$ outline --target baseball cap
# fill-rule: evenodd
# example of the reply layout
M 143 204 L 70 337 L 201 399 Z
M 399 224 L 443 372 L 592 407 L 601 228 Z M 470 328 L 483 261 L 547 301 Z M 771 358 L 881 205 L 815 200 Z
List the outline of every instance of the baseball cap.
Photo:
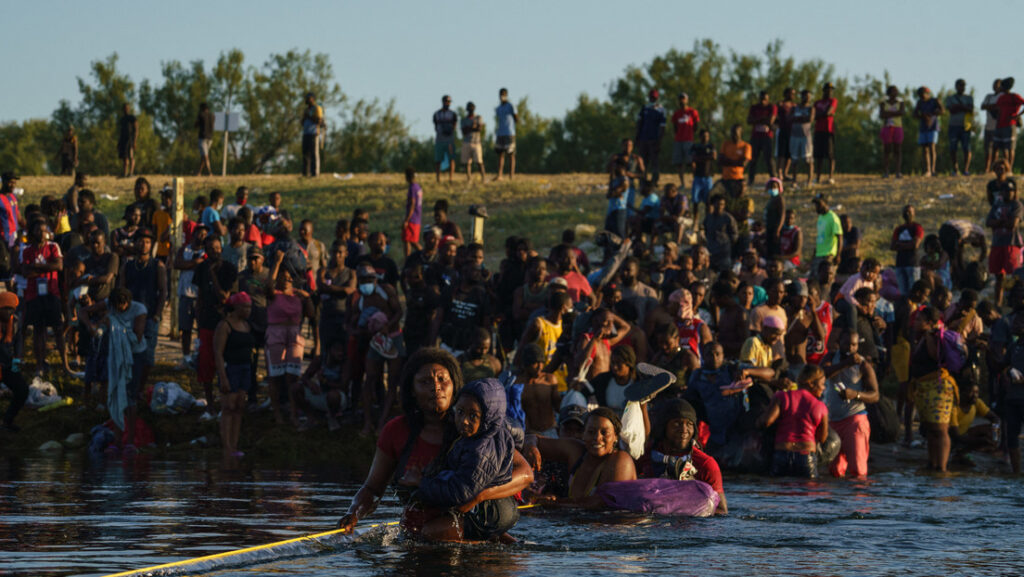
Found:
M 585 425 L 585 419 L 587 412 L 586 408 L 580 405 L 574 404 L 570 404 L 561 408 L 559 412 L 557 421 L 559 426 L 563 425 L 573 420 L 582 426 Z
M 681 92 L 678 94 L 678 98 L 681 99 L 687 98 L 688 100 L 688 94 L 684 91 L 685 92 Z
M 357 267 L 357 278 L 377 278 L 377 274 L 376 271 L 371 264 L 364 262 Z
M 0 177 L 4 183 L 12 180 L 20 180 L 20 176 L 12 172 L 8 171 L 3 173 Z
M 552 279 L 549 283 L 549 285 L 558 285 L 568 289 L 568 284 L 567 280 L 563 277 L 557 277 Z
M 825 89 L 829 89 L 834 88 L 834 84 L 831 82 L 825 82 L 823 85 L 823 90 Z
M 238 292 L 233 294 L 227 299 L 226 304 L 232 306 L 236 306 L 246 304 L 251 304 L 251 297 L 247 293 L 243 292 Z
M 776 316 L 766 316 L 762 321 L 762 328 L 769 328 L 781 330 L 785 330 L 785 327 L 783 323 L 782 319 Z
M 789 290 L 790 294 L 807 297 L 809 294 L 808 289 L 806 283 L 800 279 L 796 279 L 789 284 Z

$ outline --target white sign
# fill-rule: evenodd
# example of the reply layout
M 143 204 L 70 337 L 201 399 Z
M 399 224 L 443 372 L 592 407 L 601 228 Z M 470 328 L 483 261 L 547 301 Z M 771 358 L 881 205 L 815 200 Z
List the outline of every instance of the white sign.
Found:
M 239 130 L 240 122 L 240 115 L 236 112 L 227 112 L 221 111 L 215 113 L 214 131 L 225 131 L 225 125 L 228 132 L 236 132 Z

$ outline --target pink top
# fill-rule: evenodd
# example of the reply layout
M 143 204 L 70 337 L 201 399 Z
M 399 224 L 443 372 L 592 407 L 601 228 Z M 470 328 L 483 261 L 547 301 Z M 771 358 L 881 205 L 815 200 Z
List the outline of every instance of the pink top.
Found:
M 775 435 L 775 443 L 816 443 L 816 430 L 827 414 L 827 409 L 825 404 L 806 389 L 799 389 L 795 391 L 781 391 L 774 394 L 781 411 L 777 423 L 777 427 Z
M 301 323 L 302 313 L 302 298 L 296 295 L 288 295 L 275 291 L 274 297 L 267 307 L 267 319 L 268 325 L 297 325 Z

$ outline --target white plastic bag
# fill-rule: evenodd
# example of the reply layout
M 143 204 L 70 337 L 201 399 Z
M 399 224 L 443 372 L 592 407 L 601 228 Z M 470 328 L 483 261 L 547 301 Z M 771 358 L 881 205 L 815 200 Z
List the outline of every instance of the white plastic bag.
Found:
M 185 412 L 192 408 L 196 401 L 194 397 L 175 382 L 159 382 L 154 385 L 150 406 L 151 411 L 156 414 L 167 415 L 177 415 Z
M 634 460 L 638 459 L 643 455 L 646 436 L 642 409 L 640 403 L 631 401 L 626 404 L 621 420 L 622 426 L 620 435 L 620 439 Z
M 61 397 L 55 387 L 50 382 L 44 381 L 36 375 L 30 385 L 29 390 L 29 394 L 25 404 L 28 408 L 39 408 L 60 401 Z

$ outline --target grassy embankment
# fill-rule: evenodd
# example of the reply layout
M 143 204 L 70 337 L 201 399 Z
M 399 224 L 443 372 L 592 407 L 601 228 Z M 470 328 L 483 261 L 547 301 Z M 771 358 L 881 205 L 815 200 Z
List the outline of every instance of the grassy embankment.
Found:
M 605 214 L 604 174 L 521 175 L 512 183 L 468 183 L 458 176 L 453 184 L 435 183 L 432 173 L 420 178 L 425 190 L 425 222 L 430 222 L 430 206 L 439 198 L 450 199 L 452 217 L 469 237 L 468 204 L 485 203 L 491 216 L 486 222 L 485 239 L 489 267 L 495 268 L 502 257 L 505 236 L 527 235 L 541 251 L 557 242 L 564 228 L 601 226 Z M 186 179 L 187 201 L 216 187 L 224 190 L 230 202 L 236 186 L 247 185 L 252 205 L 265 204 L 268 192 L 283 192 L 283 206 L 297 219 L 313 219 L 317 237 L 329 243 L 337 218 L 349 218 L 354 208 L 361 207 L 371 211 L 371 230 L 386 230 L 392 237 L 391 255 L 401 261 L 401 248 L 398 233 L 404 213 L 405 185 L 403 175 L 358 175 L 341 181 L 329 174 L 313 179 L 289 175 L 253 175 Z M 890 261 L 889 240 L 903 204 L 910 202 L 918 207 L 918 219 L 929 233 L 950 217 L 979 221 L 985 216 L 984 177 L 881 179 L 875 176 L 841 175 L 837 186 L 816 188 L 829 194 L 839 213 L 849 213 L 863 234 L 862 253 Z M 324 426 L 298 435 L 288 427 L 274 427 L 268 412 L 252 416 L 246 415 L 240 447 L 252 456 L 286 463 L 351 462 L 357 474 L 368 466 L 373 444 L 348 428 L 329 436 Z M 62 439 L 72 432 L 86 432 L 104 418 L 98 413 L 78 404 L 42 414 L 26 410 L 17 421 L 25 430 L 5 441 L 9 449 L 30 450 L 47 440 Z M 216 440 L 217 423 L 198 423 L 194 415 L 154 419 L 158 446 L 188 451 L 188 441 L 201 436 Z M 118 226 L 123 208 L 132 197 L 133 179 L 94 177 L 90 183 L 113 227 Z M 201 397 L 192 372 L 180 373 L 171 368 L 179 357 L 178 346 L 163 339 L 150 383 L 172 379 Z M 809 203 L 812 191 L 786 192 L 788 207 L 797 209 L 799 224 L 805 232 L 804 256 L 807 261 L 812 255 L 816 216 Z M 71 182 L 67 177 L 26 177 L 20 184 L 26 191 L 22 205 L 37 201 L 45 194 L 62 195 Z M 82 383 L 57 377 L 66 394 L 81 398 Z M 156 191 L 172 177 L 153 175 L 147 177 Z M 755 194 L 757 215 L 763 210 L 763 195 Z M 952 193 L 953 199 L 938 198 Z

